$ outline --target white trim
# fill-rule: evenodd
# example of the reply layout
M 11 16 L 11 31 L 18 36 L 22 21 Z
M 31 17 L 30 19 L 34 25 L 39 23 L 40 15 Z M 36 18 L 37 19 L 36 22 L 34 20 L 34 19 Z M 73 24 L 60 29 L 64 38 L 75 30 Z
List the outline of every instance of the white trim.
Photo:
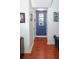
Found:
M 55 42 L 51 42 L 47 41 L 47 44 L 50 45 L 55 45 Z
M 23 53 L 27 53 L 31 54 L 34 43 L 34 39 L 33 42 L 30 48 L 25 52 Z
M 47 38 L 47 44 L 50 45 L 55 45 L 54 37 L 51 42 L 50 39 Z
M 29 53 L 30 54 L 31 53 L 31 49 L 29 49 L 25 52 L 23 53 Z
M 34 43 L 34 39 L 31 47 L 30 52 L 31 54 L 32 50 Z
M 46 11 L 48 9 L 42 8 L 38 8 L 35 10 L 42 11 Z
M 40 35 L 42 36 L 34 36 L 37 37 L 48 37 L 46 36 Z

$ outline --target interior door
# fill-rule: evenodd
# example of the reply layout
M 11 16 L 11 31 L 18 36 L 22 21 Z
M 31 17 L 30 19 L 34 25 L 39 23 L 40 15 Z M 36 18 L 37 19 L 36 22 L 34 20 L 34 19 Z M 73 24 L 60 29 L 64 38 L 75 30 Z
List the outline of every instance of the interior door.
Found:
M 46 18 L 47 20 L 46 16 L 47 18 L 46 14 L 47 16 L 47 11 L 36 11 L 36 35 L 46 35 Z

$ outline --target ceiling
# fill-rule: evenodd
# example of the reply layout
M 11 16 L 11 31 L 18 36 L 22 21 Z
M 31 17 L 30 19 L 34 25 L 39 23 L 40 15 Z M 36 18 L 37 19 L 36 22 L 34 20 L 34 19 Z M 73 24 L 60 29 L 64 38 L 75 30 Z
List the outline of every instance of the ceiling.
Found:
M 31 0 L 31 4 L 33 8 L 47 8 L 51 6 L 53 0 Z

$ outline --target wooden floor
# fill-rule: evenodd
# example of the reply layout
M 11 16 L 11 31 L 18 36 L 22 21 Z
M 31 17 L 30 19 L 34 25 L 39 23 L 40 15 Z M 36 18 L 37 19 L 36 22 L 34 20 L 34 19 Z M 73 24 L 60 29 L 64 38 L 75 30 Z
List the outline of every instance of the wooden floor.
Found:
M 47 45 L 47 39 L 45 38 L 36 38 L 34 44 L 32 51 L 32 53 L 30 54 L 24 54 L 24 55 L 22 59 L 59 59 L 58 55 L 59 57 L 59 54 L 58 49 L 53 45 Z

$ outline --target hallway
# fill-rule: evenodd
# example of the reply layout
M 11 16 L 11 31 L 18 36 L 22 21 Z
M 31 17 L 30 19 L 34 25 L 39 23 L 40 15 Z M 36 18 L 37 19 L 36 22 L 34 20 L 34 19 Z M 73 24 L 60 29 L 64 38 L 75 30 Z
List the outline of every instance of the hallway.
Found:
M 22 59 L 59 59 L 58 55 L 59 57 L 58 53 L 59 55 L 59 53 L 58 49 L 53 45 L 47 45 L 47 38 L 43 38 L 37 37 L 36 39 L 35 37 L 34 45 L 32 49 L 32 53 L 30 54 L 24 54 L 24 55 Z
M 20 37 L 23 37 L 23 42 L 20 44 L 22 45 L 20 49 L 20 54 L 25 54 L 23 58 L 21 59 L 58 59 L 58 55 L 56 55 L 60 53 L 59 52 L 55 46 L 56 45 L 58 44 L 54 41 L 56 41 L 54 37 L 55 36 L 59 37 L 59 15 L 58 17 L 59 13 L 59 0 L 21 0 L 20 7 L 20 17 L 21 15 L 20 19 L 21 18 L 20 20 L 24 22 L 20 22 Z M 45 36 L 47 38 L 44 38 Z M 43 38 L 41 38 L 42 36 Z

